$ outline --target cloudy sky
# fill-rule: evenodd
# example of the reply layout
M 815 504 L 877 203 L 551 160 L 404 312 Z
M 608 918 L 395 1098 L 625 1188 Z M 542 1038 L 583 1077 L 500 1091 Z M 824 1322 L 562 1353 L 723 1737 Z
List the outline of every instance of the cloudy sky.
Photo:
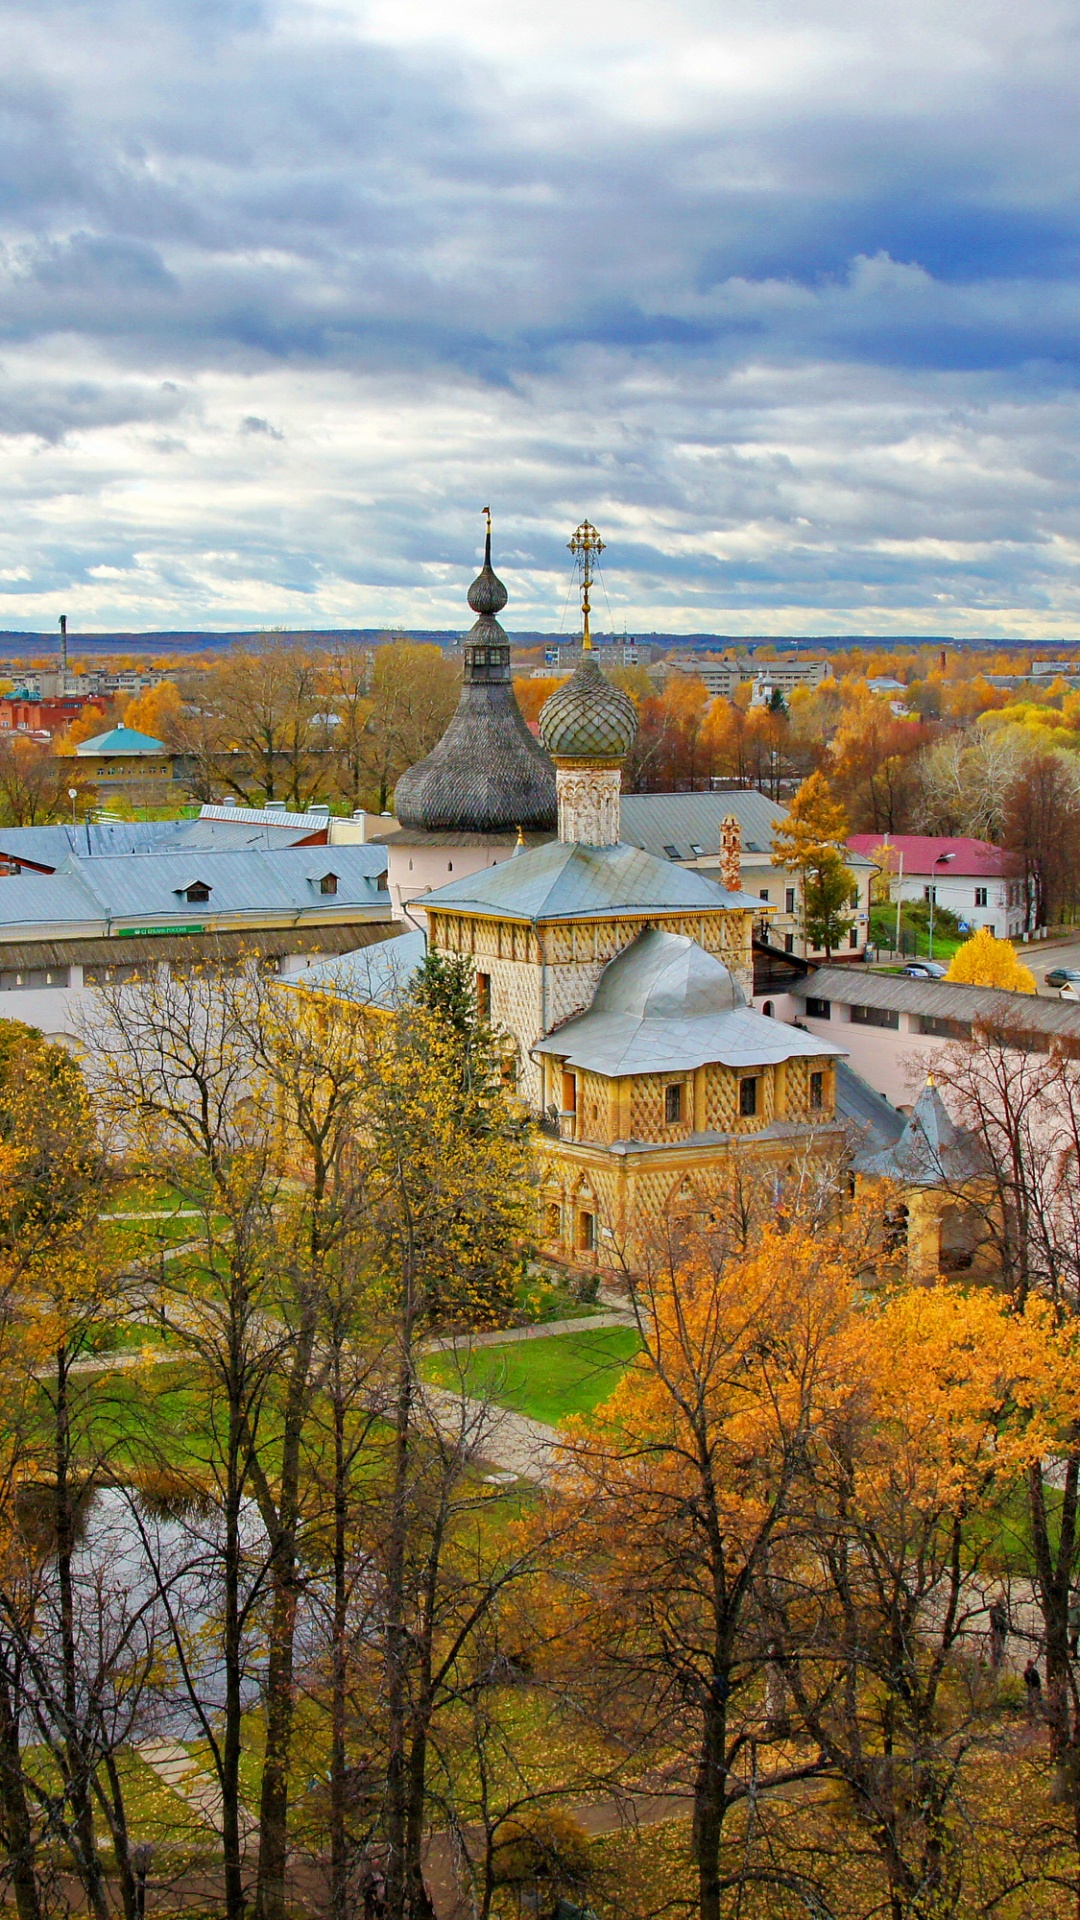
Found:
M 559 628 L 570 580 L 566 538 L 586 513 L 607 539 L 606 586 L 617 629 L 792 633 L 864 632 L 1080 636 L 1080 115 L 1080 13 L 1063 0 L 529 0 L 0 0 L 0 628 L 50 628 L 65 610 L 74 628 L 458 625 L 489 501 L 512 626 Z

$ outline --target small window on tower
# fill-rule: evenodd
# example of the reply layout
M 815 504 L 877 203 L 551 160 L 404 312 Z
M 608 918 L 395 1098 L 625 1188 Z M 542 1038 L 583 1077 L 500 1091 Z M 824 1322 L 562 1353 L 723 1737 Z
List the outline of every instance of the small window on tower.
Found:
M 491 982 L 490 975 L 478 971 L 476 975 L 476 992 L 477 1014 L 479 1020 L 485 1023 L 490 1022 L 491 1004 Z
M 756 1116 L 758 1109 L 758 1081 L 756 1076 L 746 1076 L 740 1080 L 740 1095 L 739 1099 L 740 1113 L 741 1117 L 751 1117 Z
M 595 1215 L 589 1211 L 583 1210 L 578 1212 L 578 1228 L 577 1243 L 579 1251 L 590 1252 L 595 1248 Z
M 679 1123 L 682 1118 L 683 1088 L 681 1083 L 668 1085 L 665 1089 L 665 1121 L 669 1124 Z
M 811 1071 L 809 1085 L 809 1102 L 811 1110 L 821 1110 L 824 1105 L 824 1074 L 820 1071 Z

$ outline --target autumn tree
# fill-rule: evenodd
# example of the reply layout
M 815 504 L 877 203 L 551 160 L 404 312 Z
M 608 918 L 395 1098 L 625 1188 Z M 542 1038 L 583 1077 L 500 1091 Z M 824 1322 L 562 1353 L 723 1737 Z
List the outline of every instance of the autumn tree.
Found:
M 178 688 L 173 681 L 166 679 L 153 686 L 144 688 L 121 705 L 121 719 L 124 726 L 169 744 L 183 714 L 184 704 Z
M 887 699 L 860 688 L 858 696 L 846 702 L 843 720 L 832 743 L 829 767 L 829 782 L 857 831 L 908 832 L 916 786 L 915 756 L 926 739 L 926 730 L 915 720 L 894 714 Z
M 523 717 L 528 725 L 536 722 L 542 707 L 550 696 L 564 683 L 564 679 L 554 675 L 546 675 L 541 678 L 515 676 L 513 684 L 515 697 Z
M 28 1804 L 42 1806 L 34 1769 L 20 1757 L 19 1715 L 30 1719 L 61 1783 L 47 1822 L 66 1846 L 90 1911 L 105 1920 L 109 1906 L 99 1822 L 105 1825 L 127 1908 L 132 1912 L 135 1886 L 117 1749 L 130 1728 L 153 1653 L 139 1625 L 142 1609 L 76 1564 L 80 1524 L 88 1490 L 101 1466 L 102 1436 L 95 1432 L 94 1380 L 82 1377 L 80 1366 L 123 1315 L 126 1291 L 99 1215 L 114 1181 L 84 1077 L 69 1053 L 16 1022 L 0 1022 L 0 1294 L 8 1313 L 24 1323 L 23 1360 L 36 1385 L 35 1418 L 22 1474 L 43 1491 L 39 1518 L 50 1547 L 47 1579 L 19 1521 L 17 1474 L 9 1484 L 0 1569 L 0 1799 L 8 1831 L 17 1833 L 23 1858 L 15 1877 L 21 1915 L 35 1915 Z M 10 1379 L 5 1411 L 11 1421 L 21 1393 Z
M 1057 1325 L 1072 1339 L 1080 1322 L 1080 1193 L 1075 1172 L 1080 1163 L 1080 1064 L 1069 1047 L 1042 1049 L 1039 1036 L 1025 1030 L 1021 1008 L 1009 1021 L 978 1024 L 970 1044 L 951 1046 L 936 1061 L 935 1076 L 954 1114 L 978 1142 L 984 1164 L 978 1213 L 981 1262 L 997 1270 L 999 1284 L 1015 1313 L 1026 1313 L 1030 1302 L 1046 1302 Z M 1075 1416 L 1062 1420 L 1056 1446 L 1061 1493 L 1048 1499 L 1041 1463 L 1031 1462 L 1027 1478 L 1035 1593 L 1042 1617 L 1053 1745 L 1062 1784 L 1077 1817 L 1076 1846 L 1080 1858 L 1080 1697 L 1069 1649 L 1069 1606 L 1080 1566 L 1080 1423 Z
M 46 745 L 19 734 L 0 735 L 0 816 L 5 824 L 13 826 L 34 826 L 71 818 L 73 805 L 68 790 L 76 789 L 75 809 L 83 813 L 94 798 L 94 790 L 87 780 L 85 768 L 75 759 L 56 757 Z M 101 715 L 95 711 L 95 731 L 100 730 Z
M 978 727 L 969 732 L 949 732 L 921 749 L 912 768 L 916 783 L 912 801 L 912 822 L 916 830 L 932 834 L 965 835 L 997 843 L 1003 834 L 1006 797 L 1023 755 L 1015 739 L 1008 732 Z
M 996 938 L 986 927 L 980 929 L 956 951 L 945 976 L 948 980 L 974 986 L 993 987 L 1021 993 L 1034 994 L 1037 988 L 1033 974 L 1018 958 L 1010 942 Z
M 847 821 L 842 807 L 834 800 L 825 776 L 817 771 L 808 776 L 794 796 L 786 818 L 774 829 L 772 864 L 794 872 L 799 877 L 804 934 L 810 949 L 824 949 L 827 958 L 855 922 L 844 910 L 856 888 L 854 878 L 840 851 L 847 834 Z
M 424 757 L 438 741 L 451 718 L 460 694 L 461 661 L 432 644 L 394 640 L 374 649 L 370 685 L 371 709 L 363 732 L 366 750 L 363 762 L 367 796 L 374 811 L 383 812 L 391 805 L 394 788 L 400 775 Z
M 282 1131 L 273 1087 L 250 1056 L 250 1035 L 237 1020 L 237 994 L 243 991 L 209 970 L 156 974 L 122 991 L 101 990 L 87 1035 L 98 1104 L 114 1120 L 133 1167 L 157 1181 L 164 1177 L 195 1217 L 184 1259 L 149 1268 L 145 1277 L 147 1307 L 185 1355 L 208 1412 L 192 1472 L 210 1500 L 216 1521 L 193 1552 L 191 1569 L 218 1598 L 206 1626 L 215 1660 L 192 1660 L 183 1615 L 168 1610 L 177 1673 L 191 1714 L 202 1732 L 221 1794 L 224 1901 L 226 1920 L 243 1920 L 247 1904 L 244 1880 L 240 1772 L 246 1685 L 252 1646 L 278 1541 L 275 1533 L 253 1538 L 249 1518 L 281 1468 L 279 1406 L 298 1365 L 295 1319 L 304 1317 L 306 1268 L 293 1265 L 304 1243 L 293 1227 Z M 151 1556 L 151 1568 L 163 1601 L 169 1593 L 169 1570 Z M 271 1865 L 275 1859 L 276 1832 L 268 1834 Z
M 696 1910 L 703 1920 L 718 1920 L 734 1888 L 797 1886 L 800 1877 L 727 1841 L 731 1815 L 748 1798 L 750 1747 L 761 1737 L 761 1690 L 772 1657 L 773 1630 L 763 1603 L 774 1562 L 785 1550 L 807 1449 L 822 1418 L 842 1391 L 853 1282 L 836 1238 L 792 1225 L 787 1232 L 772 1227 L 743 1255 L 730 1259 L 699 1233 L 678 1259 L 663 1262 L 635 1283 L 631 1296 L 643 1352 L 588 1430 L 578 1429 L 565 1459 L 569 1493 L 589 1502 L 582 1546 L 589 1622 L 584 1659 L 594 1678 L 598 1710 L 638 1767 L 653 1750 L 686 1759 L 669 1763 L 668 1778 L 692 1795 Z M 818 1757 L 779 1754 L 766 1770 L 754 1767 L 754 1790 L 761 1794 L 815 1770 Z
M 642 701 L 636 738 L 627 759 L 625 778 L 628 791 L 692 791 L 707 782 L 701 747 L 702 728 L 710 701 L 704 682 L 696 676 L 674 673 L 668 676 L 662 692 Z
M 1004 824 L 1004 843 L 1014 857 L 1025 887 L 1029 928 L 1059 923 L 1080 899 L 1080 783 L 1075 766 L 1058 753 L 1039 752 L 1027 759 L 1020 769 L 1007 793 Z
M 280 798 L 300 809 L 316 796 L 324 777 L 324 768 L 314 753 L 314 720 L 319 707 L 316 656 L 308 649 L 268 635 L 255 651 L 230 653 L 190 686 L 185 709 L 170 722 L 171 743 L 190 759 L 192 791 L 203 802 L 230 794 L 242 804 L 257 805 Z
M 891 1920 L 946 1920 L 961 1910 L 971 1830 L 979 1824 L 979 1756 L 989 1699 L 986 1675 L 960 1658 L 965 1639 L 984 1618 L 984 1583 L 979 1580 L 980 1515 L 1022 1482 L 1072 1408 L 1071 1364 L 1043 1303 L 1015 1316 L 1001 1297 L 946 1286 L 901 1290 L 864 1306 L 847 1324 L 845 1388 L 818 1422 L 807 1452 L 803 1541 L 774 1564 L 775 1638 L 796 1711 L 829 1769 L 846 1783 L 859 1827 L 880 1858 Z

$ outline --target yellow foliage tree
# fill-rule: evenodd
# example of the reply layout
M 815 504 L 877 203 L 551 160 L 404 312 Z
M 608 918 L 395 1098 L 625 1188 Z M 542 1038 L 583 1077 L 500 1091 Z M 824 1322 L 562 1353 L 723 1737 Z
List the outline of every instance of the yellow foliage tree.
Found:
M 843 912 L 856 885 L 840 850 L 849 828 L 843 807 L 835 800 L 824 774 L 815 770 L 801 785 L 792 800 L 787 817 L 774 829 L 772 865 L 786 867 L 800 876 L 804 930 L 810 947 L 823 949 L 827 957 L 855 922 Z
M 156 686 L 144 689 L 125 704 L 122 710 L 122 721 L 125 726 L 153 738 L 168 741 L 170 728 L 183 712 L 183 703 L 178 690 L 173 682 L 166 680 Z
M 989 928 L 979 929 L 954 955 L 946 976 L 949 981 L 977 986 L 999 988 L 1033 995 L 1037 988 L 1033 974 L 1017 957 L 1011 944 L 995 937 Z
M 644 1350 L 589 1429 L 578 1428 L 567 1462 L 568 1492 L 580 1498 L 583 1526 L 580 1564 L 597 1568 L 589 1589 L 582 1685 L 609 1674 L 608 1711 L 633 1717 L 613 1730 L 617 1741 L 647 1739 L 667 1755 L 668 1779 L 692 1794 L 698 1920 L 720 1920 L 727 1885 L 730 1815 L 746 1798 L 745 1744 L 758 1723 L 760 1682 L 769 1665 L 769 1636 L 755 1599 L 789 1527 L 797 1478 L 816 1429 L 846 1395 L 845 1337 L 852 1309 L 852 1274 L 837 1237 L 792 1223 L 787 1231 L 770 1228 L 750 1252 L 729 1262 L 704 1235 L 675 1268 L 642 1278 L 632 1296 Z M 800 1763 L 780 1756 L 776 1767 L 757 1776 L 763 1793 L 801 1775 Z M 675 1754 L 686 1758 L 682 1778 L 669 1760 Z

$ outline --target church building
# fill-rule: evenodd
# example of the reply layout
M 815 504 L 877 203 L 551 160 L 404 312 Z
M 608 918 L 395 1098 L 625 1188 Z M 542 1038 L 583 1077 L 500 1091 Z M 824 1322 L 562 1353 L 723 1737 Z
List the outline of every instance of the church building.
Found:
M 585 558 L 582 665 L 552 696 L 540 713 L 542 752 L 522 724 L 510 680 L 510 643 L 497 618 L 508 597 L 487 556 L 468 598 L 479 617 L 466 643 L 463 703 L 434 752 L 399 782 L 397 806 L 411 836 L 455 832 L 503 833 L 510 822 L 521 829 L 516 856 L 456 876 L 418 898 L 432 949 L 470 956 L 480 1009 L 512 1044 L 518 1091 L 538 1115 L 539 1241 L 546 1255 L 577 1265 L 637 1264 L 652 1231 L 680 1205 L 720 1202 L 742 1167 L 767 1172 L 776 1194 L 807 1154 L 836 1154 L 845 1138 L 836 1110 L 836 1045 L 752 1011 L 751 940 L 761 900 L 620 841 L 621 766 L 636 734 L 636 712 L 630 699 L 606 680 L 597 663 L 589 629 L 589 542 L 597 537 L 587 521 L 574 537 Z M 553 762 L 559 838 L 528 847 L 523 829 L 540 823 L 551 792 Z

